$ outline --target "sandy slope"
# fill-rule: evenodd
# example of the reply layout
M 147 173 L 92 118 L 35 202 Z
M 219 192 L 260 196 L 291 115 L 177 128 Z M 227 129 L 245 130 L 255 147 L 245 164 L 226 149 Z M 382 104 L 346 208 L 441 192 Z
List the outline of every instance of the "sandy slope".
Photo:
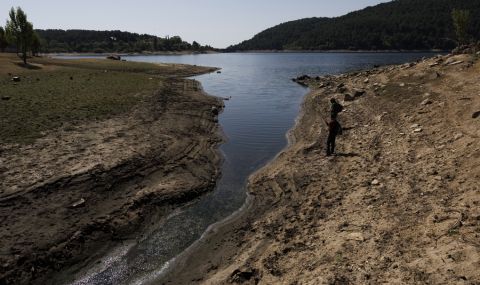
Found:
M 480 111 L 480 64 L 477 54 L 440 57 L 400 66 L 390 66 L 358 73 L 306 80 L 312 91 L 305 99 L 303 114 L 292 133 L 293 144 L 274 161 L 251 178 L 249 189 L 255 200 L 245 214 L 211 233 L 159 283 L 169 284 L 201 283 L 206 284 L 380 284 L 480 284 L 480 117 L 475 118 L 474 113 Z M 328 100 L 332 95 L 340 99 L 346 108 L 339 119 L 345 129 L 344 135 L 338 139 L 337 157 L 327 158 L 324 153 L 325 125 L 322 120 L 328 112 Z M 353 101 L 343 102 L 345 92 L 353 95 L 355 90 L 367 91 Z M 343 82 L 346 90 L 338 87 Z
M 105 249 L 115 245 L 122 240 L 136 237 L 135 232 L 149 224 L 149 219 L 158 219 L 172 208 L 182 204 L 212 189 L 219 174 L 220 157 L 217 148 L 222 139 L 212 107 L 222 108 L 222 100 L 206 95 L 197 81 L 179 78 L 164 79 L 155 93 L 146 97 L 130 112 L 107 120 L 87 122 L 67 130 L 53 130 L 32 144 L 22 145 L 0 145 L 1 161 L 0 230 L 0 284 L 46 284 L 50 273 L 62 270 L 73 264 L 80 266 L 92 260 Z M 192 69 L 191 73 L 212 71 L 204 68 L 201 72 Z

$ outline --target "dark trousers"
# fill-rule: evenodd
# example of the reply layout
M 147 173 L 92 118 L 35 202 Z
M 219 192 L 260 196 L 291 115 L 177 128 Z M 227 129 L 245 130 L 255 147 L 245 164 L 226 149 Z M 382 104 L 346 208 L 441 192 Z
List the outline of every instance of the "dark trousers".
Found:
M 327 149 L 326 151 L 327 155 L 330 155 L 334 153 L 335 151 L 335 146 L 336 134 L 330 134 L 328 135 L 327 144 Z

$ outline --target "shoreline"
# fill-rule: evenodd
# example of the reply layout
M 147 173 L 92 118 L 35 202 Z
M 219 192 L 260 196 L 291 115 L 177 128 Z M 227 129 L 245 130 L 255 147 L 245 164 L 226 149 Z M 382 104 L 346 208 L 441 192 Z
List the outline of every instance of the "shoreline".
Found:
M 467 119 L 474 107 L 469 102 L 468 112 L 460 112 L 464 107 L 460 98 L 480 92 L 471 83 L 478 79 L 478 56 L 464 55 L 447 55 L 412 63 L 308 80 L 304 82 L 312 91 L 305 97 L 299 121 L 292 130 L 293 144 L 273 161 L 250 177 L 248 189 L 253 195 L 253 205 L 237 219 L 220 227 L 190 253 L 194 258 L 185 257 L 174 269 L 161 278 L 159 282 L 181 284 L 211 284 L 242 283 L 289 284 L 300 281 L 315 284 L 330 284 L 341 281 L 362 284 L 400 281 L 406 284 L 419 281 L 419 273 L 426 282 L 448 283 L 460 280 L 480 281 L 475 265 L 480 248 L 465 241 L 473 238 L 471 229 L 479 212 L 461 203 L 466 199 L 476 205 L 480 202 L 475 177 L 480 177 L 480 169 L 475 164 L 475 152 L 480 150 L 475 134 L 480 135 L 471 118 Z M 364 89 L 367 93 L 349 102 L 342 102 L 346 107 L 339 120 L 347 126 L 346 133 L 339 142 L 340 155 L 326 160 L 323 155 L 324 128 L 321 114 L 328 112 L 328 100 L 332 95 L 342 100 L 347 93 L 337 91 L 336 86 L 344 82 L 348 90 Z M 449 103 L 447 112 L 455 123 L 441 119 L 446 99 Z M 446 262 L 436 262 L 441 258 L 448 258 L 453 252 L 464 258 Z M 457 123 L 461 126 L 462 134 L 451 134 L 449 125 Z M 449 165 L 454 162 L 459 174 L 451 174 Z M 394 165 L 397 170 L 389 178 L 388 165 Z M 418 131 L 408 127 L 416 122 L 423 128 Z M 474 102 L 474 106 L 480 107 L 478 98 L 466 97 Z M 413 180 L 419 186 L 408 186 L 408 180 Z M 443 98 L 442 93 L 448 93 L 451 99 Z M 453 92 L 452 88 L 460 88 L 464 91 Z M 418 187 L 426 193 L 415 193 Z M 458 227 L 459 222 L 470 227 Z M 454 145 L 444 146 L 444 141 Z
M 137 77 L 149 83 L 149 87 L 142 85 L 141 92 L 132 94 L 137 103 L 123 113 L 92 120 L 88 118 L 59 130 L 54 127 L 33 140 L 22 144 L 2 143 L 2 160 L 12 164 L 5 164 L 7 172 L 0 173 L 3 179 L 0 200 L 0 220 L 2 224 L 2 248 L 0 282 L 38 284 L 63 282 L 112 248 L 139 237 L 137 232 L 144 232 L 153 221 L 157 221 L 180 206 L 184 205 L 213 189 L 220 174 L 221 154 L 218 147 L 223 139 L 218 121 L 211 111 L 212 105 L 222 111 L 224 105 L 222 99 L 205 94 L 199 82 L 184 77 L 212 72 L 218 69 L 180 65 L 163 65 L 101 61 L 66 61 L 35 58 L 32 64 L 40 67 L 39 71 L 15 71 L 23 80 L 18 84 L 28 92 L 32 75 L 39 78 L 34 82 L 50 87 L 49 81 L 67 75 L 68 85 L 83 84 L 84 79 L 91 87 L 94 80 L 110 85 L 110 76 L 119 79 L 125 77 L 138 84 Z M 15 109 L 22 98 L 13 93 L 8 101 Z M 121 80 L 120 90 L 126 91 Z M 29 175 L 26 170 L 34 172 L 35 176 Z M 142 74 L 144 68 L 149 74 Z
M 71 52 L 61 53 L 41 53 L 42 56 L 52 57 L 53 56 L 91 56 L 106 57 L 111 55 L 126 56 L 148 56 L 153 55 L 151 56 L 158 55 L 189 55 L 212 54 L 216 54 L 220 52 L 214 51 L 197 52 L 193 51 L 171 51 L 169 52 L 152 52 L 130 53 L 117 52 L 107 53 L 88 53 L 90 52 L 82 53 Z

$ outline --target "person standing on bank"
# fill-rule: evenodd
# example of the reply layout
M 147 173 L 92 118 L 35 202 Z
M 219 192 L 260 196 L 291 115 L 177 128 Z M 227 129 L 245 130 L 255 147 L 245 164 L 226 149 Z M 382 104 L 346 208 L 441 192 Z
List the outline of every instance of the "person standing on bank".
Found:
M 342 128 L 338 121 L 337 122 L 336 116 L 332 112 L 330 122 L 326 123 L 328 127 L 328 133 L 327 144 L 326 155 L 329 156 L 335 153 L 335 143 L 337 135 L 342 134 Z
M 330 99 L 331 105 L 331 116 L 335 117 L 336 118 L 339 113 L 343 111 L 343 106 L 334 99 L 336 98 L 332 98 Z

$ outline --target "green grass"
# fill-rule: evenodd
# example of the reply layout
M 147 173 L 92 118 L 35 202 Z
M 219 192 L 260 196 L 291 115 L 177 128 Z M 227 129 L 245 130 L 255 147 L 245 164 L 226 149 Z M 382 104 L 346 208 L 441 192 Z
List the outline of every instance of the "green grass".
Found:
M 139 102 L 159 89 L 168 77 L 184 77 L 215 70 L 210 68 L 182 65 L 141 63 L 93 59 L 71 60 L 61 60 L 45 58 L 38 58 L 30 59 L 28 68 L 23 67 L 19 59 L 13 54 L 0 54 L 0 143 L 30 143 L 43 135 L 47 131 L 58 128 L 74 126 L 88 121 L 101 120 L 130 111 Z M 20 76 L 21 82 L 11 82 L 12 76 Z
M 83 121 L 100 120 L 129 111 L 144 96 L 151 93 L 159 87 L 159 79 L 151 80 L 144 74 L 117 72 L 109 72 L 86 70 L 63 69 L 58 71 L 44 72 L 30 72 L 22 77 L 21 82 L 15 83 L 4 77 L 0 82 L 0 97 L 10 97 L 10 100 L 0 100 L 0 142 L 14 142 L 27 143 L 41 136 L 42 132 L 62 126 L 66 123 L 77 124 Z

